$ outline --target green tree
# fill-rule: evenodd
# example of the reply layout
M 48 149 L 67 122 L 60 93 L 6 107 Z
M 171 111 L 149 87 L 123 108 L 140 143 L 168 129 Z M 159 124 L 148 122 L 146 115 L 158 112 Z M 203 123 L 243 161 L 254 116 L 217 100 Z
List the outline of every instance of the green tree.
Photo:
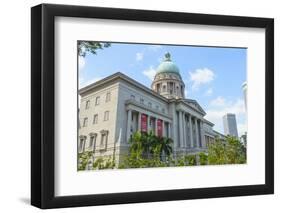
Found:
M 170 156 L 172 152 L 172 146 L 171 148 L 172 139 L 165 137 L 161 137 L 155 136 L 153 132 L 151 131 L 147 133 L 135 132 L 129 140 L 130 145 L 129 152 L 128 156 L 123 158 L 123 162 L 119 166 L 119 168 L 137 168 L 154 167 L 158 167 L 169 166 L 169 163 L 172 162 Z M 165 162 L 162 158 L 162 154 L 165 154 Z
M 195 166 L 196 164 L 196 155 L 192 154 L 194 155 L 186 155 L 185 158 L 186 161 L 188 166 Z
M 227 162 L 226 160 L 225 145 L 221 139 L 217 138 L 215 138 L 215 141 L 213 143 L 209 144 L 208 149 L 208 163 L 211 164 L 225 164 Z
M 110 158 L 106 158 L 100 157 L 96 159 L 93 164 L 93 169 L 92 167 L 93 171 L 95 169 L 100 169 L 98 170 L 105 169 L 112 169 L 116 166 L 115 165 L 114 159 L 113 161 L 110 156 Z
M 227 140 L 226 146 L 225 146 L 227 162 L 229 164 L 238 164 L 245 163 L 246 161 L 246 155 L 244 147 L 241 143 L 236 137 L 228 136 L 226 140 Z
M 246 161 L 246 149 L 236 137 L 228 136 L 227 136 L 225 140 L 226 141 L 216 138 L 214 143 L 210 144 L 208 148 L 208 163 L 211 164 L 238 164 L 245 163 Z
M 78 169 L 79 171 L 84 170 L 85 170 L 93 154 L 93 152 L 89 151 L 81 153 L 78 154 Z
M 140 159 L 142 156 L 144 150 L 143 141 L 143 137 L 141 133 L 141 132 L 136 131 L 138 132 L 133 133 L 133 134 L 129 141 L 130 145 L 130 154 L 131 154 L 135 155 L 137 159 Z
M 168 157 L 172 154 L 172 146 L 173 140 L 170 138 L 166 137 L 163 137 L 159 138 L 160 153 L 162 157 L 163 154 Z
M 200 165 L 207 165 L 208 161 L 208 155 L 206 153 L 202 152 L 200 152 L 199 155 L 200 161 Z
M 93 54 L 97 54 L 97 50 L 107 48 L 111 46 L 111 43 L 107 42 L 106 43 L 90 41 L 78 41 L 78 55 L 84 57 L 85 57 L 88 52 L 92 53 Z

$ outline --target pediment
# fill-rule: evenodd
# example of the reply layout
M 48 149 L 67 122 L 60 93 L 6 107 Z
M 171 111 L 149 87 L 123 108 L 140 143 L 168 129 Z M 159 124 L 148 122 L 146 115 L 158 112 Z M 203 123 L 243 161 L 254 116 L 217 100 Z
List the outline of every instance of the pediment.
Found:
M 206 113 L 196 100 L 190 99 L 185 99 L 182 101 L 191 107 L 202 113 L 204 115 L 206 115 Z

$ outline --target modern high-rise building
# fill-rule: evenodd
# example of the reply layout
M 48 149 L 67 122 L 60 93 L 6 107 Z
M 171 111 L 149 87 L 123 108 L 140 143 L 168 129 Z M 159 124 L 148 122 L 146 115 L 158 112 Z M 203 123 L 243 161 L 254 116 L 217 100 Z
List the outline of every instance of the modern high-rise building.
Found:
M 234 136 L 238 138 L 238 134 L 237 127 L 236 118 L 235 114 L 227 113 L 227 114 L 223 116 L 223 122 L 224 130 L 224 134 L 227 135 Z

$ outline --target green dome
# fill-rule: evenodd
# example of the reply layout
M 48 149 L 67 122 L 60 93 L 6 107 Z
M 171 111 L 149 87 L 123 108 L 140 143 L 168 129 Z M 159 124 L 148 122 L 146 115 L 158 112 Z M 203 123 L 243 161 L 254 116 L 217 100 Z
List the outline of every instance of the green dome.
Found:
M 179 74 L 179 70 L 177 66 L 171 61 L 171 57 L 170 53 L 166 53 L 165 56 L 164 60 L 163 61 L 158 67 L 156 71 L 157 74 L 162 73 L 174 73 Z

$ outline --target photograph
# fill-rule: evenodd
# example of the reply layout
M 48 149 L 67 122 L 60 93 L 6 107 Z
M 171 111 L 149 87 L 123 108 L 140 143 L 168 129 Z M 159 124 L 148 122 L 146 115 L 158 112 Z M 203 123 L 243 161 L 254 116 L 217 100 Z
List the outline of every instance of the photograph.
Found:
M 49 4 L 39 4 L 31 8 L 31 152 L 31 204 L 41 209 L 56 208 L 187 200 L 273 194 L 274 189 L 274 18 L 263 17 L 258 14 L 242 14 L 214 12 L 207 10 L 203 13 L 171 9 L 167 10 L 159 7 L 142 9 L 122 7 L 107 7 Z M 247 206 L 252 208 L 256 201 Z M 250 204 L 243 197 L 241 201 Z M 199 209 L 196 203 L 194 211 Z M 207 9 L 213 8 L 210 4 Z
M 206 46 L 181 44 L 155 44 L 103 41 L 95 41 L 77 40 L 77 115 L 78 121 L 77 128 L 77 171 L 87 171 L 91 170 L 172 167 L 204 166 L 215 165 L 226 166 L 230 164 L 247 164 L 247 47 Z

